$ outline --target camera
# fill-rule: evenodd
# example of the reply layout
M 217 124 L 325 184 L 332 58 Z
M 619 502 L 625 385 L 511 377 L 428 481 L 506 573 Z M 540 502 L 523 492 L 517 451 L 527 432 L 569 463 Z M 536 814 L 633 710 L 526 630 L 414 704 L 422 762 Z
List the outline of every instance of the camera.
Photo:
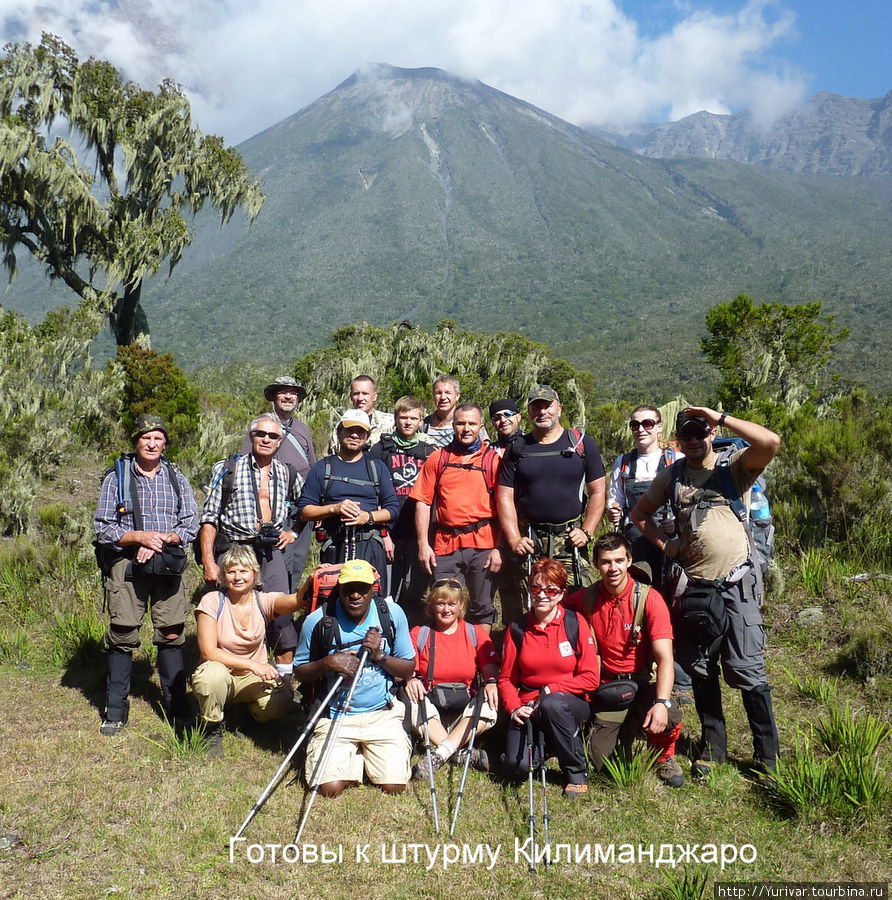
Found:
M 273 548 L 278 544 L 282 531 L 271 523 L 265 523 L 261 525 L 254 543 L 259 547 L 265 549 Z

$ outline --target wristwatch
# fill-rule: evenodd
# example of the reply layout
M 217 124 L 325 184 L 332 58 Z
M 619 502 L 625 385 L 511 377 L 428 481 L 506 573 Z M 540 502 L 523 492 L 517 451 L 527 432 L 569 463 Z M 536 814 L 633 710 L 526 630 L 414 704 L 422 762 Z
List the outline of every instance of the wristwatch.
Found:
M 661 699 L 659 698 L 654 701 L 654 705 L 661 704 L 665 706 L 667 710 L 672 709 L 673 705 L 672 701 L 669 699 Z

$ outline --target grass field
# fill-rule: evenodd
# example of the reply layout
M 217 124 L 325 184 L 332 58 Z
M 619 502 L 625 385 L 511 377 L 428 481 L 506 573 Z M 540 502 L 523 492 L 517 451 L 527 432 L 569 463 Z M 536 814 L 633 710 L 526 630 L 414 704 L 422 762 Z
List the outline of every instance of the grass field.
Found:
M 36 534 L 0 543 L 0 898 L 93 898 L 109 896 L 171 898 L 279 898 L 291 894 L 340 898 L 590 898 L 711 897 L 716 881 L 888 882 L 892 817 L 888 760 L 892 669 L 892 591 L 889 580 L 846 581 L 858 568 L 835 554 L 815 574 L 816 557 L 783 559 L 785 588 L 769 595 L 765 608 L 769 647 L 768 662 L 791 795 L 773 796 L 745 770 L 752 749 L 738 693 L 726 692 L 731 760 L 705 781 L 670 790 L 649 774 L 627 789 L 597 778 L 585 799 L 564 801 L 556 768 L 548 788 L 551 845 L 570 845 L 572 855 L 530 874 L 527 858 L 514 852 L 528 837 L 528 785 L 470 772 L 454 840 L 434 832 L 428 784 L 413 783 L 402 797 L 385 797 L 369 786 L 347 791 L 341 798 L 316 802 L 304 834 L 303 843 L 343 854 L 336 862 L 286 861 L 268 845 L 288 845 L 294 837 L 305 796 L 299 782 L 286 779 L 259 813 L 230 857 L 230 841 L 297 736 L 297 719 L 274 724 L 250 736 L 227 732 L 224 760 L 209 760 L 201 749 L 178 743 L 158 712 L 160 693 L 148 644 L 135 666 L 130 726 L 116 739 L 97 734 L 104 697 L 101 590 L 83 526 L 95 496 L 92 478 L 38 510 Z M 459 770 L 444 766 L 437 777 L 441 824 L 448 824 L 458 790 Z M 698 847 L 678 868 L 655 864 L 662 845 Z M 685 769 L 700 736 L 696 714 L 690 710 L 680 748 Z M 708 845 L 746 849 L 746 862 L 710 863 Z M 499 755 L 500 735 L 494 732 L 484 742 L 492 760 Z M 187 641 L 187 667 L 197 662 L 193 633 Z M 537 828 L 541 825 L 541 787 L 535 790 Z M 811 607 L 811 624 L 801 624 L 798 615 Z

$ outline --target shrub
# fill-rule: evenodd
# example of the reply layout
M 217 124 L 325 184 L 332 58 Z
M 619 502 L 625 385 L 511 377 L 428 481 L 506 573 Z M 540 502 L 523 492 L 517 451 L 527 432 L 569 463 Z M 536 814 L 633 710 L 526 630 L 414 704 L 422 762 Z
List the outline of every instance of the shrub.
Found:
M 170 439 L 170 447 L 166 454 L 174 458 L 195 437 L 199 427 L 199 403 L 197 390 L 191 385 L 182 371 L 175 363 L 171 354 L 162 354 L 135 344 L 118 347 L 115 361 L 109 363 L 109 368 L 120 370 L 124 381 L 122 423 L 128 434 L 132 432 L 138 417 L 147 414 L 161 415 L 167 426 Z

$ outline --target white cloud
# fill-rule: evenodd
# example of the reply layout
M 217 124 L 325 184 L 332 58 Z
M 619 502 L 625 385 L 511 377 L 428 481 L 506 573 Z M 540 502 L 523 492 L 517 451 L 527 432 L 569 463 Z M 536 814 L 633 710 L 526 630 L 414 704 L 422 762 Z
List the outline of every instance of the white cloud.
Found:
M 408 67 L 435 66 L 485 82 L 579 124 L 618 125 L 680 117 L 704 108 L 717 113 L 750 106 L 763 122 L 801 102 L 808 82 L 804 75 L 770 56 L 777 44 L 795 35 L 792 14 L 772 0 L 750 0 L 733 12 L 721 15 L 686 5 L 673 26 L 659 35 L 643 37 L 637 23 L 610 0 L 327 0 L 53 0 L 0 0 L 0 31 L 4 40 L 38 40 L 42 29 L 57 33 L 80 53 L 108 59 L 146 87 L 168 76 L 183 84 L 192 98 L 194 117 L 204 131 L 221 133 L 235 143 L 299 110 L 368 61 Z

